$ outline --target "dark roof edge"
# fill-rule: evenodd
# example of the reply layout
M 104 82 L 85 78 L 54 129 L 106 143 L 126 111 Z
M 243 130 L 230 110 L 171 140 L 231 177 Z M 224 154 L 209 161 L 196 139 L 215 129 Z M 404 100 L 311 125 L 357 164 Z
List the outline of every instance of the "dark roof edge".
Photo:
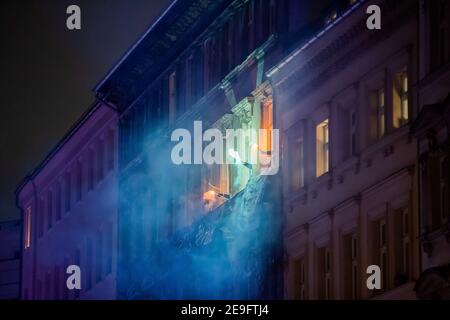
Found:
M 26 175 L 18 185 L 15 190 L 16 198 L 20 192 L 25 185 L 32 179 L 33 179 L 41 172 L 44 167 L 55 155 L 70 139 L 79 129 L 90 117 L 103 103 L 98 101 L 96 101 L 89 106 L 89 107 L 81 116 L 75 123 L 67 132 L 57 143 L 48 154 L 31 172 Z
M 93 90 L 94 92 L 98 92 L 102 86 L 106 83 L 112 75 L 122 64 L 136 48 L 138 46 L 139 46 L 150 33 L 160 22 L 163 18 L 167 16 L 168 13 L 172 8 L 179 0 L 173 0 L 172 2 L 157 19 L 135 42 L 124 54 L 113 66 L 108 72 L 96 85 Z

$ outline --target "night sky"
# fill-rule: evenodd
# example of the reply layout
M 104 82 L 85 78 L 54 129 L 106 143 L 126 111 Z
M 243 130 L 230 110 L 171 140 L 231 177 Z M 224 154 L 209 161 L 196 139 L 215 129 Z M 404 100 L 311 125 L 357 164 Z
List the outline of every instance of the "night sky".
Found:
M 39 164 L 94 100 L 93 87 L 169 4 L 171 0 L 38 0 L 14 0 L 9 4 L 2 2 L 0 24 L 1 39 L 0 50 L 1 54 L 0 143 L 0 220 L 8 220 L 20 217 L 19 212 L 15 205 L 14 190 L 23 178 Z M 80 6 L 82 13 L 82 31 L 69 31 L 66 27 L 66 8 L 72 4 Z

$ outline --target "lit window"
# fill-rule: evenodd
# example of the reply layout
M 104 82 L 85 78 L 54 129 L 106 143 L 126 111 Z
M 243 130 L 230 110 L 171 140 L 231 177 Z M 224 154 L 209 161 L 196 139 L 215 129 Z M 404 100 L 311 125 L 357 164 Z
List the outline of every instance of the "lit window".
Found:
M 208 166 L 208 189 L 203 195 L 203 199 L 205 211 L 210 211 L 221 205 L 224 201 L 230 197 L 229 174 L 229 166 L 226 164 L 213 164 Z
M 393 127 L 398 128 L 404 125 L 408 122 L 409 118 L 408 92 L 408 79 L 407 70 L 408 69 L 404 68 L 394 76 L 393 87 Z
M 327 118 L 326 120 L 317 125 L 316 128 L 316 176 L 318 177 L 328 172 L 329 170 L 329 121 Z
M 265 130 L 266 134 L 261 137 L 261 139 L 259 149 L 264 152 L 270 152 L 272 149 L 271 137 L 271 133 L 273 128 L 273 105 L 272 100 L 271 100 L 264 103 L 262 103 L 261 110 L 261 129 Z
M 385 101 L 385 93 L 384 88 L 382 88 L 376 91 L 376 100 L 377 122 L 377 135 L 378 139 L 380 139 L 385 136 L 386 128 L 386 122 Z
M 31 207 L 27 207 L 25 213 L 25 220 L 24 218 L 25 226 L 25 241 L 24 245 L 25 249 L 30 247 L 31 243 Z

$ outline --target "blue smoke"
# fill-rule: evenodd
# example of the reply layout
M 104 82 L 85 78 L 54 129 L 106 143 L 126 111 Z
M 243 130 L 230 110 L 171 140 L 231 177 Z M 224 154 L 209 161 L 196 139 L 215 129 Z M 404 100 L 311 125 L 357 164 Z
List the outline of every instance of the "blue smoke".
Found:
M 265 176 L 254 176 L 248 182 L 246 188 L 211 212 L 205 212 L 199 190 L 186 190 L 184 186 L 190 178 L 189 170 L 200 170 L 200 165 L 188 165 L 174 166 L 170 160 L 170 150 L 160 144 L 150 148 L 145 161 L 123 171 L 120 186 L 120 198 L 118 284 L 119 298 L 128 299 L 252 299 L 274 296 L 270 283 L 274 281 L 273 277 L 280 235 L 279 215 L 275 201 L 271 177 Z M 173 225 L 173 221 L 184 220 L 186 215 L 194 218 L 183 225 Z M 184 209 L 186 201 L 192 197 L 196 198 L 188 209 Z

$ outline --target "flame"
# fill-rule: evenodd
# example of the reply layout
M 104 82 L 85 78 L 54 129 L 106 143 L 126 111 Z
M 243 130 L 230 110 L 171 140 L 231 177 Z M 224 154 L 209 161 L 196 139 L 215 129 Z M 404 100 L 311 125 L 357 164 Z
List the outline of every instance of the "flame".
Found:
M 216 192 L 214 190 L 210 190 L 206 192 L 203 195 L 203 200 L 206 201 L 215 201 L 216 199 Z

